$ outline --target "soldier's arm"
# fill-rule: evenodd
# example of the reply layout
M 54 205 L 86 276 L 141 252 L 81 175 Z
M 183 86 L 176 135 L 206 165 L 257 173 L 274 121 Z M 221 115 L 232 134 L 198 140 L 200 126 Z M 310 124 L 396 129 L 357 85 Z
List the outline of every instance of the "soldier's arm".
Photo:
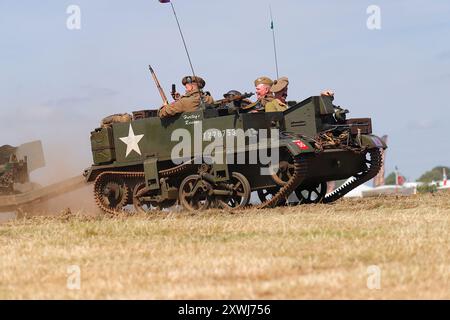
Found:
M 158 111 L 158 115 L 161 119 L 167 117 L 168 115 L 168 111 L 167 111 L 170 107 L 169 105 L 165 105 L 161 107 Z
M 162 118 L 171 117 L 183 111 L 180 110 L 183 110 L 183 102 L 181 98 L 180 100 L 178 100 L 169 105 L 166 105 L 161 108 L 159 112 L 159 117 Z
M 321 96 L 327 96 L 334 97 L 335 94 L 333 90 L 331 90 L 327 89 L 329 90 L 324 90 L 321 92 Z

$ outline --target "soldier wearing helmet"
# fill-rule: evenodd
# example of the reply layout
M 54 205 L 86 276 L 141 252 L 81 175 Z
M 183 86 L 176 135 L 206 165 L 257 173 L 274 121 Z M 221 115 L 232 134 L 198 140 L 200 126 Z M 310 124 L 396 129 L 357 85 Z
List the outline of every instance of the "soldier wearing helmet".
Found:
M 162 118 L 170 117 L 180 113 L 187 112 L 193 112 L 199 110 L 201 105 L 202 101 L 206 104 L 212 104 L 215 102 L 211 96 L 204 93 L 202 91 L 206 84 L 205 80 L 200 77 L 196 76 L 187 76 L 182 79 L 182 83 L 186 89 L 186 93 L 179 98 L 179 99 L 168 105 L 165 105 L 161 107 L 158 113 L 159 117 Z
M 223 95 L 225 99 L 231 98 L 236 96 L 240 96 L 242 95 L 241 92 L 240 92 L 236 90 L 231 90 L 229 91 Z
M 226 103 L 226 108 L 227 108 L 231 111 L 243 108 L 253 103 L 252 102 L 252 101 L 244 97 L 242 97 L 242 93 L 236 90 L 230 90 L 230 91 L 224 94 L 225 102 L 228 98 L 228 100 L 233 100 Z

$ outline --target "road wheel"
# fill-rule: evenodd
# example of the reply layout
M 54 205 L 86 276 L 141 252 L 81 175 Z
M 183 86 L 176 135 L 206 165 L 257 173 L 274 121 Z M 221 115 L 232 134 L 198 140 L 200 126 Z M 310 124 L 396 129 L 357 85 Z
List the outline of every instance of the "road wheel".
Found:
M 327 190 L 327 184 L 326 182 L 322 182 L 315 185 L 301 185 L 295 190 L 295 194 L 296 194 L 300 204 L 305 204 L 320 203 L 324 198 L 326 194 Z
M 212 190 L 211 184 L 206 181 L 202 179 L 200 175 L 190 175 L 183 180 L 180 186 L 179 191 L 179 200 L 181 205 L 186 209 L 190 211 L 204 210 L 209 208 L 211 203 L 210 191 Z

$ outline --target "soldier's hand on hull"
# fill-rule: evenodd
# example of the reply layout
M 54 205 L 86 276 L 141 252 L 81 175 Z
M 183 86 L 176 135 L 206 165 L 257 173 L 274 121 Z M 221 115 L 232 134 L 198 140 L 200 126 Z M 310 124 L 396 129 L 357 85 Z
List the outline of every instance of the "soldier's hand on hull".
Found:
M 325 90 L 321 92 L 321 96 L 327 96 L 334 97 L 334 93 L 335 94 L 333 90 L 328 89 L 326 90 Z

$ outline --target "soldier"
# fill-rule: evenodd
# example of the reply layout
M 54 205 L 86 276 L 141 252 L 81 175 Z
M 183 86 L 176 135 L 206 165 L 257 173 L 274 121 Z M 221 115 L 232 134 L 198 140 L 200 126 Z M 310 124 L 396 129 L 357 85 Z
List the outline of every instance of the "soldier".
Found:
M 257 97 L 257 101 L 243 108 L 245 110 L 251 110 L 252 113 L 257 112 L 261 112 L 265 111 L 266 104 L 274 99 L 272 92 L 270 91 L 273 81 L 269 78 L 264 76 L 255 80 L 254 85 L 255 83 L 255 88 Z
M 242 99 L 235 100 L 228 103 L 225 105 L 230 109 L 239 109 L 251 104 L 253 102 L 246 98 L 242 98 Z M 230 91 L 223 95 L 225 99 L 231 99 L 242 96 L 242 93 L 236 90 L 230 90 Z
M 182 83 L 186 89 L 186 93 L 177 100 L 169 105 L 165 105 L 161 107 L 158 113 L 159 117 L 162 118 L 170 117 L 180 113 L 187 112 L 191 112 L 199 110 L 200 105 L 202 99 L 205 104 L 213 104 L 214 102 L 213 98 L 209 95 L 204 94 L 201 90 L 203 89 L 206 83 L 201 77 L 187 76 L 182 79 Z
M 288 89 L 289 81 L 287 77 L 282 77 L 277 80 L 275 80 L 273 86 L 271 87 L 271 91 L 274 95 L 275 99 L 279 100 L 281 103 L 286 104 L 286 99 L 288 95 Z
M 274 99 L 273 93 L 270 91 L 272 84 L 273 86 L 273 81 L 269 78 L 264 76 L 255 80 L 255 86 L 257 98 L 257 105 L 256 110 L 259 111 L 264 111 L 265 109 L 266 104 Z
M 231 90 L 226 93 L 222 95 L 225 99 L 232 98 L 237 96 L 241 96 L 243 94 L 237 90 Z
M 288 90 L 289 81 L 287 77 L 282 77 L 281 79 L 275 80 L 270 90 L 274 95 L 274 99 L 266 104 L 265 111 L 268 112 L 274 112 L 285 111 L 288 107 L 286 101 Z

